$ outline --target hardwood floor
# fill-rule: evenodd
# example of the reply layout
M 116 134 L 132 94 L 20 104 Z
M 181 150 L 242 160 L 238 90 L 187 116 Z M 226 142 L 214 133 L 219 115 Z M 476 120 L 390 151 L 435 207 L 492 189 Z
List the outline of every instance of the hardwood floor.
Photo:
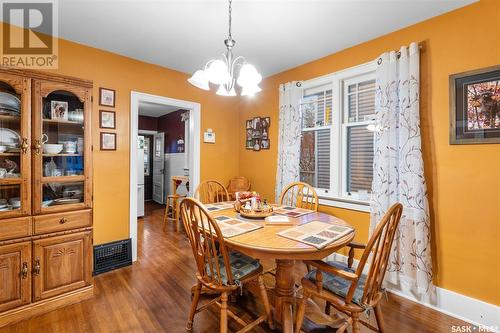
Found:
M 195 268 L 190 246 L 183 234 L 174 232 L 174 225 L 169 225 L 166 233 L 162 233 L 162 224 L 163 206 L 155 204 L 146 204 L 146 217 L 139 221 L 138 261 L 131 266 L 96 276 L 95 281 L 95 298 L 61 309 L 0 329 L 1 333 L 14 332 L 184 332 L 190 305 L 190 289 L 195 281 L 194 274 Z M 388 299 L 381 302 L 388 332 L 451 332 L 451 325 L 467 325 L 461 321 L 391 294 Z M 210 310 L 202 312 L 195 317 L 194 332 L 218 332 L 219 313 L 214 305 Z M 243 299 L 244 303 L 255 309 L 258 305 L 253 303 L 253 299 Z M 229 324 L 230 332 L 240 328 L 230 319 Z M 272 332 L 265 325 L 258 328 L 257 332 Z M 331 329 L 317 328 L 313 332 L 335 332 Z M 304 273 L 297 270 L 297 280 Z M 369 332 L 364 326 L 362 332 Z M 272 280 L 266 282 L 271 285 Z

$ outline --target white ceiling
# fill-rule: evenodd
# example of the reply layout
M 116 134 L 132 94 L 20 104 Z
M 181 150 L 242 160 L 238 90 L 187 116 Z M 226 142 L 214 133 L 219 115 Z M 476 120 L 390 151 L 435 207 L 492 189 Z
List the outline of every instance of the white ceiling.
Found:
M 167 105 L 139 101 L 139 115 L 144 116 L 156 117 L 160 117 L 169 113 L 179 110 L 179 107 Z
M 260 70 L 263 75 L 267 76 L 327 55 L 474 2 L 475 0 L 306 0 L 299 1 L 272 0 L 233 0 L 233 37 L 237 42 L 234 51 L 236 55 L 243 55 Z M 202 66 L 210 59 L 220 55 L 225 49 L 223 42 L 227 35 L 227 0 L 159 0 L 155 1 L 147 0 L 59 0 L 59 35 L 63 38 L 163 66 L 190 73 Z

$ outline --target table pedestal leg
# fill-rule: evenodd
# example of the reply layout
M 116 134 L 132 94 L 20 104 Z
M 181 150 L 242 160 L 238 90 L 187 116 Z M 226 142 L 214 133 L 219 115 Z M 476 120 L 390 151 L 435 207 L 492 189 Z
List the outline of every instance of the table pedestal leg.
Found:
M 293 260 L 276 260 L 276 276 L 275 293 L 276 297 L 275 304 L 275 309 L 276 319 L 281 321 L 283 333 L 293 333 L 293 306 L 295 293 L 293 272 L 294 262 Z

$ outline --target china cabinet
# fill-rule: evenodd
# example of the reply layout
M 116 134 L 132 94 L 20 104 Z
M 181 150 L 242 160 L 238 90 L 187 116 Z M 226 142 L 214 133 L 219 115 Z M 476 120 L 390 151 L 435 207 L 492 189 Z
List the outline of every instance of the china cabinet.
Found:
M 92 149 L 91 138 L 92 82 L 74 78 L 34 71 L 12 69 L 0 67 L 0 327 L 36 315 L 85 299 L 93 295 L 92 266 Z

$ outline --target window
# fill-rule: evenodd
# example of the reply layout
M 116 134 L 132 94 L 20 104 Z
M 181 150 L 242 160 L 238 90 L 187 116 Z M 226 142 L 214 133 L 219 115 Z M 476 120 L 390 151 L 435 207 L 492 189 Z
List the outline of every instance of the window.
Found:
M 315 187 L 322 202 L 336 206 L 366 211 L 370 193 L 373 173 L 373 155 L 375 100 L 375 65 L 370 63 L 323 77 L 303 82 L 303 97 L 300 103 L 302 122 L 301 153 L 300 160 L 300 180 Z

